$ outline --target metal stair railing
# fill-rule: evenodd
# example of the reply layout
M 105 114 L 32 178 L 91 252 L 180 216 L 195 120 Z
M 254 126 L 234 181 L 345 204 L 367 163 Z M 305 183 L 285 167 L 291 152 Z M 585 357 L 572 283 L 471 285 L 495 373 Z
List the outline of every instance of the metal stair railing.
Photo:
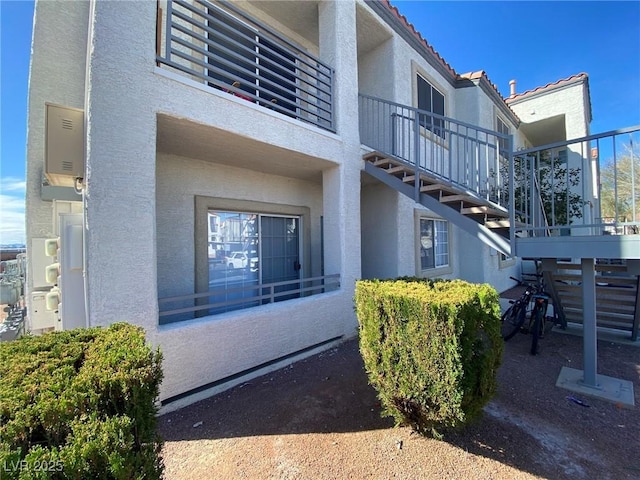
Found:
M 640 126 L 632 127 L 536 147 L 514 153 L 514 209 L 519 212 L 518 219 L 522 225 L 517 226 L 518 236 L 611 235 L 623 235 L 636 234 L 640 229 L 640 153 L 637 146 L 640 135 Z
M 512 137 L 507 135 L 412 107 L 361 94 L 359 98 L 360 128 L 361 143 L 383 154 L 403 161 L 415 168 L 417 179 L 421 171 L 451 184 L 506 211 L 509 203 L 508 179 L 511 175 Z M 416 198 L 419 197 L 420 182 L 415 182 Z

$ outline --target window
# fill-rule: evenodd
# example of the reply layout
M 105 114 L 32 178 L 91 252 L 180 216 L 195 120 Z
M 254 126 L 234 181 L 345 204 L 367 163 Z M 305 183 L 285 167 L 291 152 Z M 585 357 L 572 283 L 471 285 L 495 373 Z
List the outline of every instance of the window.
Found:
M 509 256 L 501 252 L 498 252 L 499 266 L 500 269 L 505 268 L 511 266 L 515 264 L 515 257 L 511 256 Z
M 566 164 L 567 162 L 568 157 L 568 153 L 566 149 L 562 149 L 564 150 L 559 150 L 557 153 L 557 158 L 554 159 L 555 162 L 562 164 Z
M 212 43 L 208 45 L 208 76 L 217 81 L 211 85 L 223 89 L 230 85 L 252 95 L 260 98 L 259 103 L 264 106 L 277 105 L 279 111 L 283 109 L 296 112 L 296 74 L 295 57 L 253 28 L 216 8 L 211 7 L 208 12 L 211 17 L 208 24 L 212 31 L 207 34 Z M 253 102 L 253 98 L 235 92 L 237 96 Z
M 441 116 L 445 115 L 445 96 L 418 74 L 417 77 L 417 89 L 418 109 L 433 113 Z M 419 124 L 426 129 L 443 138 L 445 137 L 444 128 L 444 120 L 427 114 L 420 114 Z
M 507 125 L 500 117 L 496 117 L 497 132 L 502 134 L 509 135 L 510 133 L 509 127 Z M 504 138 L 498 137 L 498 144 L 501 154 L 506 155 L 508 148 L 508 140 Z
M 270 295 L 270 288 L 252 288 L 252 286 L 300 279 L 301 270 L 300 247 L 300 217 L 261 214 L 249 212 L 239 212 L 208 210 L 209 228 L 208 289 L 217 292 L 209 297 L 210 303 L 231 303 L 213 308 L 208 313 L 219 313 L 269 303 L 269 299 L 255 298 L 263 295 Z M 280 293 L 299 288 L 297 283 L 275 286 L 273 291 L 276 295 L 274 302 L 297 297 L 298 294 L 284 295 Z M 212 228 L 215 224 L 216 233 Z
M 420 218 L 419 223 L 420 266 L 421 271 L 449 266 L 449 237 L 448 222 L 442 220 L 438 220 L 425 218 Z

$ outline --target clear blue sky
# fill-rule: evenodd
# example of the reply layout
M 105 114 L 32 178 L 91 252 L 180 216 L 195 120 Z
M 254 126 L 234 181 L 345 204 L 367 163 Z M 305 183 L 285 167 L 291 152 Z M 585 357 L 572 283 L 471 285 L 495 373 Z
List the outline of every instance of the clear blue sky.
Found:
M 459 74 L 483 69 L 505 97 L 509 92 L 509 80 L 516 78 L 518 93 L 582 72 L 589 73 L 593 116 L 591 131 L 597 133 L 640 124 L 640 2 L 519 2 L 469 2 L 391 1 Z M 24 196 L 27 90 L 33 7 L 33 1 L 0 0 L 1 83 L 0 244 L 24 242 Z

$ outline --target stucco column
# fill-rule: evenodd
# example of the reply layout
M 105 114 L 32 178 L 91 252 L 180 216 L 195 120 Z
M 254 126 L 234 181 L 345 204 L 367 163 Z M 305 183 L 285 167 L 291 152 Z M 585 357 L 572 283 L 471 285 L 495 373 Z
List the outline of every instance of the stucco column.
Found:
M 358 105 L 358 70 L 356 20 L 356 6 L 354 1 L 339 0 L 319 3 L 319 48 L 320 58 L 334 68 L 334 113 L 336 117 L 336 128 L 337 132 L 347 144 L 359 144 Z
M 346 329 L 354 324 L 352 302 L 355 280 L 361 277 L 360 262 L 360 174 L 362 162 L 360 151 L 358 116 L 358 94 L 356 20 L 356 4 L 351 1 L 332 1 L 319 3 L 319 28 L 320 58 L 335 68 L 334 79 L 334 112 L 336 120 L 336 131 L 343 141 L 342 164 L 323 173 L 324 245 L 325 274 L 341 272 L 342 287 L 345 291 L 345 315 Z
M 156 127 L 153 90 L 148 84 L 154 64 L 156 2 L 99 2 L 94 3 L 91 34 L 89 41 L 88 78 L 86 105 L 88 119 L 87 132 L 86 224 L 87 254 L 87 276 L 90 325 L 105 325 L 120 321 L 128 321 L 153 331 L 157 323 L 157 295 L 155 221 L 155 187 Z

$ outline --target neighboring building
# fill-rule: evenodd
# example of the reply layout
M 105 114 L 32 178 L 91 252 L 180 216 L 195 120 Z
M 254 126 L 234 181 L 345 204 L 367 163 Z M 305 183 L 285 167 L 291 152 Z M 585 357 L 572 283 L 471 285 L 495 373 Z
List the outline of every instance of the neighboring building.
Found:
M 166 410 L 177 407 L 326 348 L 358 333 L 352 301 L 356 279 L 405 275 L 459 278 L 507 289 L 520 271 L 508 225 L 506 174 L 512 151 L 589 134 L 591 116 L 587 75 L 583 74 L 504 100 L 483 71 L 458 75 L 388 3 L 383 1 L 225 2 L 162 0 L 158 2 L 36 1 L 29 94 L 27 174 L 28 305 L 33 312 L 36 297 L 59 307 L 31 324 L 59 329 L 126 321 L 145 327 L 149 341 L 163 349 L 164 375 L 160 398 Z M 410 175 L 391 178 L 399 162 L 418 163 L 428 178 L 414 186 L 416 199 L 393 182 L 410 185 Z M 45 239 L 60 237 L 59 245 Z

